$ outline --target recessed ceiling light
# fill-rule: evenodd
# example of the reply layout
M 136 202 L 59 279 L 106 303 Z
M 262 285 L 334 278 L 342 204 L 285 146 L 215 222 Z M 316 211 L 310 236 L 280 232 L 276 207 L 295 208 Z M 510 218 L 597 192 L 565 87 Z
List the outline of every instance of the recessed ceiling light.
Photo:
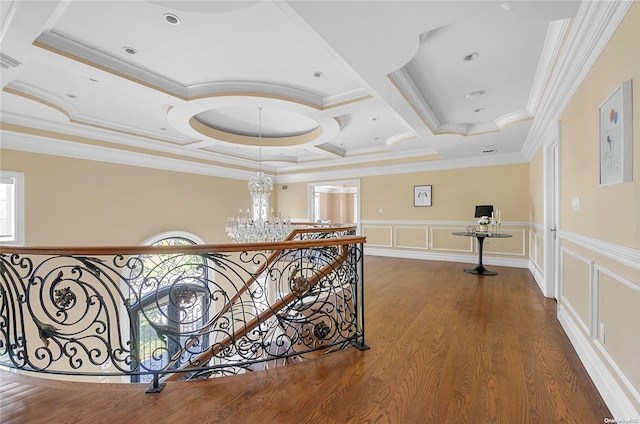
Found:
M 475 52 L 473 52 L 468 54 L 462 59 L 465 61 L 471 61 L 476 59 L 479 57 L 479 53 Z
M 165 13 L 163 16 L 164 20 L 169 24 L 174 25 L 179 25 L 181 21 L 180 21 L 179 17 L 171 13 Z
M 485 108 L 481 108 L 483 107 L 479 108 L 478 108 L 473 111 L 477 113 L 485 111 Z
M 160 130 L 165 131 L 167 131 L 167 128 L 163 127 L 161 127 Z
M 378 117 L 374 117 L 373 116 L 372 121 L 378 121 L 381 119 Z
M 314 72 L 313 76 L 317 78 L 320 78 L 324 76 L 324 73 L 320 71 L 315 71 L 317 72 Z
M 466 94 L 465 97 L 466 100 L 470 100 L 481 96 L 485 94 L 485 91 L 483 90 L 477 90 L 479 91 L 474 91 Z
M 71 94 L 66 94 L 67 97 L 74 99 L 78 97 L 77 95 Z
M 497 149 L 495 145 L 486 145 L 488 146 L 484 146 L 482 150 L 482 153 L 486 154 L 490 153 L 494 153 L 497 152 Z
M 137 54 L 137 50 L 131 47 L 126 47 L 126 46 L 122 49 L 127 53 L 133 55 Z

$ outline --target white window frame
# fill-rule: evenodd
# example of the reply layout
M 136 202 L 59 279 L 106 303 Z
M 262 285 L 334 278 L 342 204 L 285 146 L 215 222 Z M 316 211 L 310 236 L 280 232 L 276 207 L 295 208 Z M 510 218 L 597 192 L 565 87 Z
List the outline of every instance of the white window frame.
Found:
M 4 181 L 5 179 L 12 180 L 14 186 L 12 210 L 11 212 L 13 216 L 13 234 L 10 236 L 0 236 L 0 244 L 7 245 L 24 245 L 25 241 L 25 224 L 24 214 L 25 210 L 24 201 L 24 173 L 0 170 L 0 180 Z

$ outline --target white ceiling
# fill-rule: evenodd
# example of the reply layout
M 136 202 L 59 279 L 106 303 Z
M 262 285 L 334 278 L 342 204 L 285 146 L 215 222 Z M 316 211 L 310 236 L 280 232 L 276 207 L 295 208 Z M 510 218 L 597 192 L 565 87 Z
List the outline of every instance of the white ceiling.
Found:
M 359 168 L 473 160 L 490 156 L 509 162 L 526 161 L 523 150 L 568 33 L 570 19 L 579 11 L 580 1 L 233 1 L 1 1 L 1 112 L 3 147 L 72 155 L 82 151 L 101 160 L 125 160 L 151 167 L 154 162 L 192 164 L 192 172 L 210 172 L 237 177 L 259 168 L 284 179 L 289 175 L 342 169 L 356 176 Z M 175 26 L 164 20 L 166 13 L 180 20 Z M 464 58 L 477 52 L 475 60 Z

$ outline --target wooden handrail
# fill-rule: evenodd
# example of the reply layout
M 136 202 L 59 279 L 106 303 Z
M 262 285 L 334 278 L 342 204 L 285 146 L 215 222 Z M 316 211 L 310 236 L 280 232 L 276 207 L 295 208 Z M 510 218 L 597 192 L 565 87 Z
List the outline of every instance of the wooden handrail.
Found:
M 232 336 L 228 336 L 223 340 L 200 354 L 195 358 L 195 362 L 202 364 L 207 362 L 215 355 L 232 344 L 233 341 L 245 336 L 251 331 L 255 329 L 259 324 L 274 316 L 278 312 L 298 297 L 295 293 L 289 293 L 285 296 L 276 302 L 268 309 L 264 311 L 235 332 Z M 342 243 L 340 247 L 341 254 L 330 263 L 326 265 L 316 273 L 308 280 L 309 288 L 311 288 L 337 267 L 346 261 L 349 249 Z M 162 378 L 162 381 L 170 381 L 179 379 L 182 372 L 188 372 L 188 369 L 197 368 L 197 365 L 187 364 L 177 372 L 175 371 Z M 334 243 L 338 239 L 333 239 Z
M 217 320 L 221 316 L 229 310 L 236 302 L 250 287 L 264 271 L 285 249 L 281 248 L 272 252 L 267 259 L 249 279 L 245 282 L 231 299 L 211 318 L 204 324 L 196 334 L 198 336 L 208 332 L 210 328 Z M 298 234 L 344 231 L 352 230 L 356 226 L 351 226 L 338 225 L 330 227 L 322 226 L 312 226 L 315 224 L 305 223 L 301 223 L 297 225 L 307 225 L 303 228 L 296 228 L 285 238 L 284 243 L 290 242 L 294 242 L 296 247 L 301 248 L 310 247 L 307 242 L 313 242 L 313 247 L 332 245 L 341 245 L 346 243 L 336 243 L 337 238 L 326 239 L 329 243 L 324 243 L 317 244 L 321 239 L 302 241 L 293 241 Z M 197 342 L 197 338 L 193 337 L 178 351 L 174 354 L 164 369 L 170 369 L 182 355 L 192 346 Z M 358 241 L 351 241 L 354 243 L 364 243 L 364 236 Z M 268 251 L 265 243 L 260 243 L 259 246 Z M 243 247 L 258 245 L 257 244 L 242 244 Z M 346 236 L 339 239 L 350 239 L 354 236 Z M 243 249 L 240 251 L 251 250 L 255 249 Z M 234 244 L 231 246 L 238 246 L 238 244 Z
M 220 253 L 239 252 L 255 250 L 283 250 L 298 247 L 302 248 L 307 247 L 343 244 L 362 243 L 366 240 L 363 236 L 347 236 L 338 238 L 294 241 L 289 238 L 298 234 L 308 232 L 325 232 L 346 231 L 354 226 L 346 226 L 344 227 L 326 227 L 295 229 L 285 241 L 236 244 L 237 243 L 160 246 L 67 246 L 63 247 L 43 246 L 26 247 L 20 246 L 0 245 L 0 253 L 13 254 L 11 253 L 41 255 L 69 255 L 90 256 L 121 255 L 125 256 L 141 254 L 155 254 L 184 253 L 188 254 L 201 253 Z
M 310 288 L 347 259 L 348 245 L 365 243 L 366 239 L 361 236 L 350 236 L 322 238 L 307 240 L 294 240 L 298 235 L 306 233 L 338 233 L 353 230 L 356 226 L 314 226 L 314 224 L 297 224 L 301 225 L 310 225 L 303 228 L 295 228 L 284 241 L 238 244 L 215 244 L 160 246 L 95 246 L 73 247 L 49 247 L 45 246 L 27 247 L 0 245 L 0 253 L 7 254 L 77 256 L 117 256 L 121 257 L 143 255 L 194 254 L 237 253 L 252 251 L 270 252 L 268 257 L 237 291 L 234 295 L 199 331 L 198 336 L 207 332 L 220 316 L 230 310 L 266 269 L 286 250 L 306 249 L 335 246 L 339 248 L 341 255 L 323 268 L 308 280 Z M 297 297 L 291 293 L 247 323 L 239 330 L 196 358 L 199 363 L 205 363 L 222 350 L 257 327 L 262 322 L 273 316 Z M 197 339 L 193 338 L 178 352 L 172 356 L 169 364 L 159 372 L 166 372 Z M 175 380 L 179 372 L 173 371 L 165 376 L 164 380 Z

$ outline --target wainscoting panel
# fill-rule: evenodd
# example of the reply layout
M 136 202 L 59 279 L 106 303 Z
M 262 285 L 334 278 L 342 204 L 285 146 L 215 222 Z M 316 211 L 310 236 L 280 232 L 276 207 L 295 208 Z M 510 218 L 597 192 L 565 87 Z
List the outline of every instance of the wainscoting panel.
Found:
M 640 324 L 640 250 L 565 231 L 560 231 L 560 297 L 558 301 L 558 318 L 591 377 L 615 417 L 619 419 L 640 417 L 640 332 L 637 328 Z
M 362 224 L 362 235 L 367 238 L 366 244 L 370 247 L 393 247 L 393 227 L 389 225 L 366 225 Z
M 546 293 L 546 287 L 547 283 L 545 277 L 545 255 L 544 234 L 544 230 L 540 225 L 532 224 L 528 232 L 528 247 L 529 269 L 536 281 L 542 293 Z
M 476 251 L 474 247 L 476 242 L 475 237 L 462 237 L 453 235 L 452 232 L 463 231 L 459 228 L 455 228 L 440 227 L 436 228 L 431 228 L 431 234 L 432 244 L 431 246 L 432 250 L 437 251 L 458 252 L 465 253 L 472 253 Z
M 516 256 L 524 257 L 526 254 L 526 230 L 508 230 L 502 229 L 500 233 L 508 234 L 512 236 L 511 238 L 494 239 L 490 238 L 485 239 L 483 250 L 485 254 L 496 254 Z
M 542 235 L 536 232 L 534 239 L 535 243 L 536 259 L 536 265 L 540 270 L 544 270 L 544 239 Z
M 624 278 L 601 266 L 595 266 L 596 291 L 597 299 L 595 315 L 597 323 L 596 338 L 602 349 L 606 351 L 611 358 L 615 358 L 615 362 L 628 381 L 629 387 L 637 401 L 640 402 L 640 331 L 637 331 L 640 323 L 640 286 Z M 636 331 L 628 332 L 633 327 Z
M 367 239 L 365 250 L 367 254 L 383 256 L 470 263 L 476 263 L 478 259 L 477 242 L 476 237 L 456 236 L 452 232 L 466 232 L 469 226 L 476 226 L 476 222 L 454 221 L 412 221 L 390 220 L 361 220 L 362 233 Z M 489 265 L 528 268 L 531 262 L 528 257 L 529 247 L 528 237 L 531 224 L 515 222 L 502 224 L 501 232 L 511 234 L 513 238 L 491 239 L 485 241 L 483 263 Z
M 561 272 L 562 284 L 560 294 L 562 303 L 570 309 L 573 313 L 585 332 L 589 334 L 593 334 L 593 329 L 591 323 L 591 303 L 590 293 L 592 293 L 593 277 L 592 269 L 593 265 L 592 261 L 566 248 L 562 248 L 561 265 Z
M 395 229 L 395 246 L 399 248 L 420 249 L 428 249 L 429 245 L 428 235 L 428 231 L 427 227 L 409 226 L 397 226 Z

